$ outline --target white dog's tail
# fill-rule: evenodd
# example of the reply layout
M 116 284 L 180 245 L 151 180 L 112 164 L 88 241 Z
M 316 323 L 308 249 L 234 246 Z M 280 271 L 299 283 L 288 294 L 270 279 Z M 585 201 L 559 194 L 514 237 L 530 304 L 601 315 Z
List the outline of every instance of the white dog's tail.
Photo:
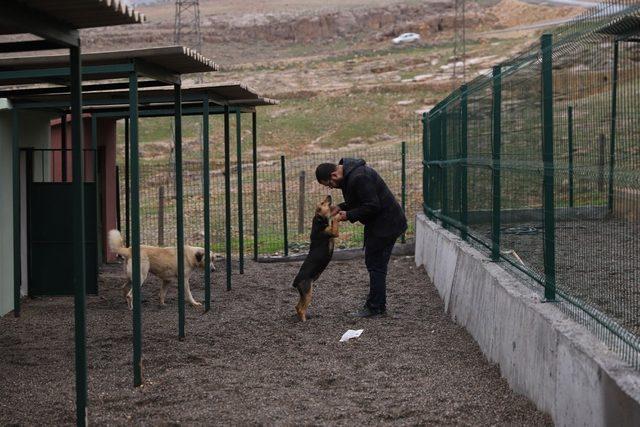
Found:
M 114 229 L 109 231 L 108 236 L 109 247 L 111 251 L 117 254 L 128 258 L 130 255 L 130 249 L 124 247 L 121 233 L 117 230 Z

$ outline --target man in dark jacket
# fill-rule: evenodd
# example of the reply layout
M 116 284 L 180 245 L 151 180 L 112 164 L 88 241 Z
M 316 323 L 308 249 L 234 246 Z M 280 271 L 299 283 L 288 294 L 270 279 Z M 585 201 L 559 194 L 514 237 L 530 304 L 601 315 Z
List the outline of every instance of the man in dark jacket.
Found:
M 334 208 L 333 214 L 341 221 L 359 222 L 364 224 L 365 262 L 370 278 L 370 291 L 364 308 L 355 314 L 358 317 L 369 317 L 386 313 L 386 277 L 389 260 L 396 239 L 406 231 L 407 221 L 402 209 L 384 181 L 376 171 L 367 165 L 364 160 L 346 158 L 340 160 L 339 164 L 327 163 L 320 164 L 316 169 L 316 177 L 319 183 L 328 187 L 341 189 L 345 201 Z

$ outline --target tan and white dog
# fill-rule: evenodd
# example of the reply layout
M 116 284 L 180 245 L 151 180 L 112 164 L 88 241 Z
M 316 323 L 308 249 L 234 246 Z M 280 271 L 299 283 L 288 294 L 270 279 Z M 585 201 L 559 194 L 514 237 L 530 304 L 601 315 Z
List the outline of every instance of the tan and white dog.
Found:
M 148 273 L 152 273 L 162 281 L 159 294 L 160 305 L 164 305 L 166 293 L 170 283 L 177 281 L 178 273 L 176 247 L 161 247 L 140 245 L 140 280 L 141 286 L 146 280 Z M 201 306 L 200 302 L 195 301 L 190 291 L 189 280 L 191 274 L 195 268 L 205 269 L 205 252 L 203 248 L 184 245 L 184 277 L 186 301 L 193 306 Z M 109 247 L 115 253 L 125 258 L 128 281 L 122 288 L 130 310 L 133 306 L 133 298 L 130 286 L 132 275 L 131 249 L 124 246 L 121 234 L 118 230 L 111 230 L 108 235 Z M 209 268 L 215 272 L 213 261 L 214 256 L 211 251 Z

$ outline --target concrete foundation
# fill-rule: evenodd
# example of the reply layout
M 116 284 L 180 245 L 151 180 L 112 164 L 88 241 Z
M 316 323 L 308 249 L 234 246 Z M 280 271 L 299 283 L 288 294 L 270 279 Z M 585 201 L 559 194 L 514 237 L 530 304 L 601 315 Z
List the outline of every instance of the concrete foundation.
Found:
M 444 300 L 445 309 L 455 321 L 466 328 L 478 343 L 488 360 L 499 365 L 502 374 L 515 391 L 528 397 L 543 411 L 549 413 L 558 426 L 640 426 L 640 373 L 622 361 L 586 329 L 569 318 L 550 303 L 543 303 L 538 295 L 505 270 L 455 235 L 419 214 L 416 220 L 416 239 L 415 256 L 416 264 L 423 266 Z

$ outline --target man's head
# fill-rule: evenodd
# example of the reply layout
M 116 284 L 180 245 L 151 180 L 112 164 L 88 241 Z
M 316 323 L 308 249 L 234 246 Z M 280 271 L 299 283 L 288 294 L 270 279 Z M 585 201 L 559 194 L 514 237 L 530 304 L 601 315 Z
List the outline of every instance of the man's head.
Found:
M 332 163 L 323 163 L 318 165 L 316 169 L 316 177 L 318 182 L 322 185 L 326 186 L 330 188 L 339 188 L 341 182 L 343 178 L 343 170 L 341 165 L 337 165 Z

